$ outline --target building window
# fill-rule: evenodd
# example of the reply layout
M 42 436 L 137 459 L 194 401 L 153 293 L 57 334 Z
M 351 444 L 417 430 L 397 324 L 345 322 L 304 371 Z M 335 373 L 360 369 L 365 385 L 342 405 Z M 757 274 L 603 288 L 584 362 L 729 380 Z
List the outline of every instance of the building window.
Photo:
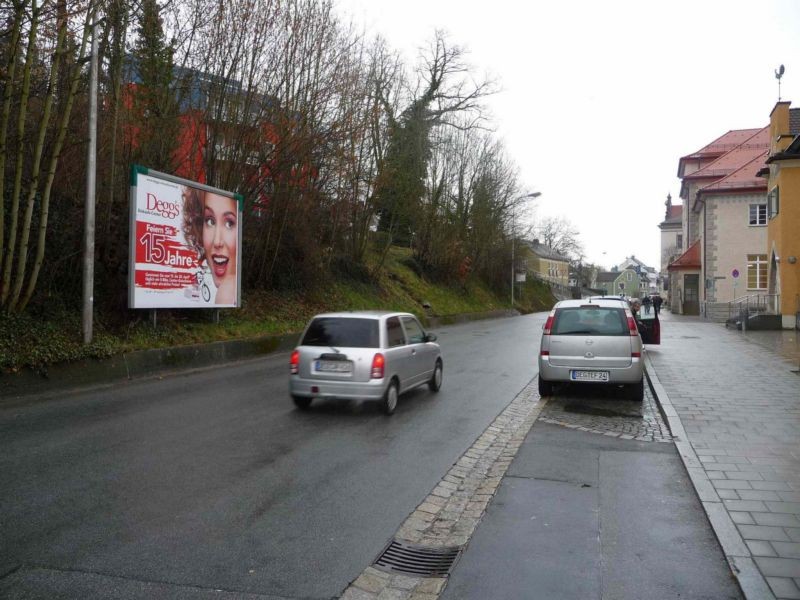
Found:
M 767 204 L 749 204 L 749 225 L 754 226 L 762 226 L 767 224 Z
M 682 249 L 682 244 L 683 238 L 682 234 L 678 233 L 680 234 L 676 234 L 676 245 L 679 250 Z
M 767 259 L 766 255 L 760 254 L 749 254 L 747 257 L 747 288 L 750 290 L 762 290 L 767 288 Z
M 632 273 L 627 271 L 626 276 L 627 281 L 632 281 Z
M 767 198 L 768 202 L 768 213 L 770 220 L 779 214 L 779 189 L 776 185 L 769 193 Z

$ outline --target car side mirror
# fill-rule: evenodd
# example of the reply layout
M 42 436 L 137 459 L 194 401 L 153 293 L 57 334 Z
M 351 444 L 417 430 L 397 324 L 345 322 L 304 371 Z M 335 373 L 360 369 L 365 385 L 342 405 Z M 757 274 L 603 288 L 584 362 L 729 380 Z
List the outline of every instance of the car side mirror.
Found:
M 436 335 L 432 333 L 428 333 L 426 336 L 426 342 L 434 342 L 437 340 L 437 336 Z

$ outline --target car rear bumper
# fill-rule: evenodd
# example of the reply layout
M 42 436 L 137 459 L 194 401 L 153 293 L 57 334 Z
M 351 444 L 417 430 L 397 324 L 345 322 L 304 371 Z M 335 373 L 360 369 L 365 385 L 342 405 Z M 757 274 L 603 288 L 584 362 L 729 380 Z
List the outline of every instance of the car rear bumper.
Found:
M 636 383 L 642 380 L 643 374 L 643 364 L 640 358 L 633 358 L 629 366 L 622 368 L 615 368 L 597 367 L 593 368 L 583 367 L 555 366 L 551 365 L 548 359 L 540 356 L 538 360 L 540 378 L 544 381 L 553 382 L 568 382 L 572 381 L 570 375 L 571 370 L 596 371 L 605 371 L 609 373 L 609 380 L 592 382 L 590 381 L 583 381 L 580 383 L 593 383 L 603 385 L 625 384 Z
M 300 397 L 323 398 L 338 398 L 375 400 L 382 398 L 385 392 L 386 384 L 386 379 L 372 379 L 367 382 L 348 382 L 313 379 L 305 379 L 292 375 L 289 381 L 289 390 L 291 395 Z

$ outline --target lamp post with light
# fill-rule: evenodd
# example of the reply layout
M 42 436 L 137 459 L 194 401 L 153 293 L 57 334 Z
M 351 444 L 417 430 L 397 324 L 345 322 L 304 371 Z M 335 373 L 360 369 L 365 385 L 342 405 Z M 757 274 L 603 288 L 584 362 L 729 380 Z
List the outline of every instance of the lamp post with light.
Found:
M 541 196 L 541 192 L 534 192 L 519 197 L 515 200 L 512 209 L 512 236 L 511 259 L 511 306 L 513 307 L 515 301 L 514 297 L 515 293 L 516 274 L 515 263 L 515 247 L 516 227 L 515 222 L 516 206 L 517 202 L 526 199 L 532 199 Z

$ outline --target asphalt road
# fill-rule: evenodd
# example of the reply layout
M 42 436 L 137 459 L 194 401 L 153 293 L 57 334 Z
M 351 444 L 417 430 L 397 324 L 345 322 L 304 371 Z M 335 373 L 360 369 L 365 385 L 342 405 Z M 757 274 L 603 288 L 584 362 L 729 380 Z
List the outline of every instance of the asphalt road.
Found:
M 335 596 L 373 560 L 408 515 L 463 452 L 536 373 L 536 354 L 545 313 L 523 317 L 478 322 L 437 329 L 445 363 L 444 387 L 437 396 L 423 388 L 403 397 L 393 418 L 383 416 L 377 403 L 315 402 L 307 413 L 296 410 L 287 395 L 287 353 L 182 375 L 123 384 L 0 409 L 0 598 L 201 598 L 205 597 L 328 598 Z

